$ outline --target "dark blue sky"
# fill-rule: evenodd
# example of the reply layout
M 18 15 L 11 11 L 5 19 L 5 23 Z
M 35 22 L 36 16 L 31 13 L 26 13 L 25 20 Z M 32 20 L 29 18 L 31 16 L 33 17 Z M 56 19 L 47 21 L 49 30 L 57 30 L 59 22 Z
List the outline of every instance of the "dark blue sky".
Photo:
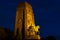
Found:
M 53 35 L 57 37 L 60 37 L 60 1 L 58 0 L 29 0 L 31 1 L 25 0 L 32 5 L 33 9 L 35 16 L 34 14 L 35 18 L 36 25 L 40 25 L 41 26 L 40 31 L 41 37 L 45 37 L 49 35 Z M 0 26 L 13 30 L 14 30 L 14 21 L 15 23 L 14 19 L 15 21 L 16 8 L 19 2 L 24 2 L 24 0 L 0 0 Z

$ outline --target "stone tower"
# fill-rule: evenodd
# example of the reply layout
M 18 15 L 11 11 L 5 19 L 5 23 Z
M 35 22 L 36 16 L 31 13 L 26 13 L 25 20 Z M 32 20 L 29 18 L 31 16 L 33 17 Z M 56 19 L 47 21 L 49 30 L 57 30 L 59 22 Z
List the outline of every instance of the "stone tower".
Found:
M 39 26 L 35 26 L 34 16 L 32 8 L 32 6 L 26 2 L 21 2 L 23 3 L 18 4 L 16 12 L 16 16 L 15 25 L 14 33 L 15 37 L 17 34 L 18 36 L 21 40 L 26 39 L 40 39 L 40 36 L 36 34 L 38 32 Z

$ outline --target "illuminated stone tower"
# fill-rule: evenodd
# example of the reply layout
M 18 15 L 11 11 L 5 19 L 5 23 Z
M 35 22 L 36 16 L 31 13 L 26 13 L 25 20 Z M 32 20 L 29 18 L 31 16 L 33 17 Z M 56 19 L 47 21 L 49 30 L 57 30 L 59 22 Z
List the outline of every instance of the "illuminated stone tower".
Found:
M 21 40 L 26 39 L 40 39 L 40 36 L 36 34 L 38 32 L 39 26 L 35 26 L 34 16 L 32 8 L 32 6 L 26 2 L 23 2 L 19 4 L 18 5 L 16 12 L 16 16 L 15 25 L 14 33 L 15 37 L 17 34 L 18 36 Z

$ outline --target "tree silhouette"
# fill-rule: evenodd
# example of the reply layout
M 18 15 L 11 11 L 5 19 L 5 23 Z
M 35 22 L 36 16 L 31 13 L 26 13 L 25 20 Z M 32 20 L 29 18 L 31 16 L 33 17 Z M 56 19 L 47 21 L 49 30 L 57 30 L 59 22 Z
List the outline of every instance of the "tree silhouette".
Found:
M 57 39 L 53 36 L 50 36 L 46 37 L 46 40 L 55 40 Z
M 41 38 L 41 40 L 46 40 L 43 38 Z

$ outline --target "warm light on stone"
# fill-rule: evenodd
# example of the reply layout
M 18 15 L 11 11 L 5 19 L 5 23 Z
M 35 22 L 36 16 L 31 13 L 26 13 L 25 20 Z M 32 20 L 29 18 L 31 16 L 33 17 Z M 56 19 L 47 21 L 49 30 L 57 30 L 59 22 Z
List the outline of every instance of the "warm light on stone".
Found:
M 21 40 L 23 36 L 24 33 L 25 38 L 24 36 L 24 39 L 40 39 L 40 35 L 35 34 L 40 31 L 37 29 L 41 28 L 39 26 L 35 26 L 34 15 L 32 8 L 32 7 L 29 3 L 25 2 L 23 2 L 19 4 L 18 5 L 16 12 L 16 16 L 15 25 L 14 33 L 15 37 L 17 34 L 20 38 Z M 18 30 L 18 34 L 17 32 Z M 25 32 L 23 32 L 23 31 L 24 31 Z

